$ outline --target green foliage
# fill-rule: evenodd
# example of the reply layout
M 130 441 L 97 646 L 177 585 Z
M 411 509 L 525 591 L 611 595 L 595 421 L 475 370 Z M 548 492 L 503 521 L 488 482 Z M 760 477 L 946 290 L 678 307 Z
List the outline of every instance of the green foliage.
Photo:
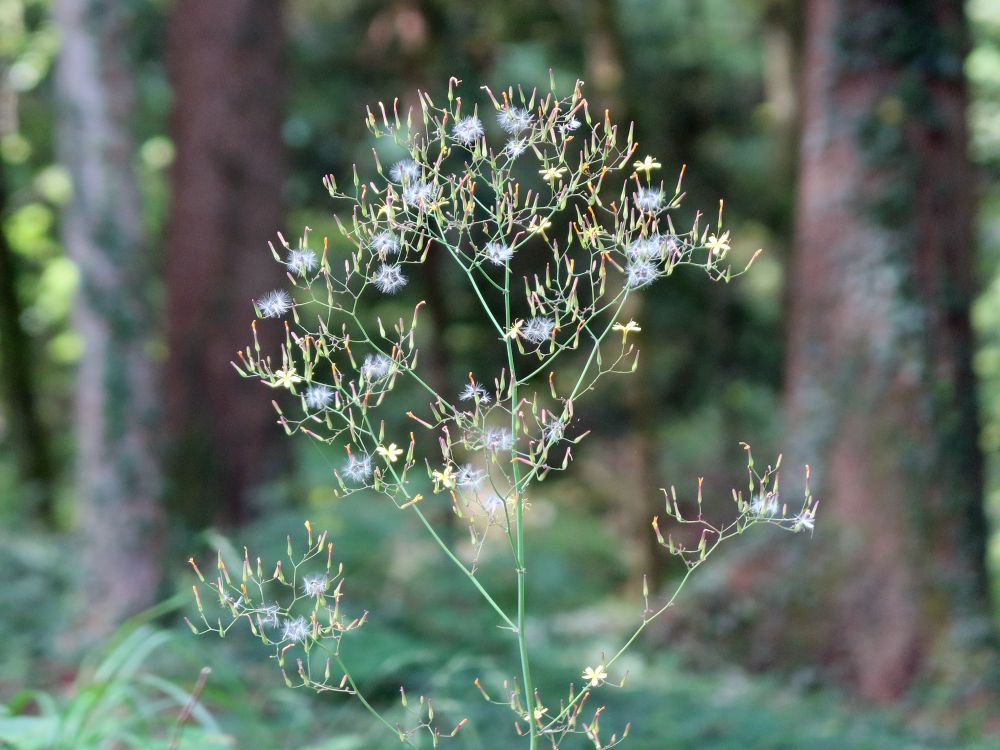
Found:
M 66 695 L 56 695 L 42 691 L 25 691 L 13 697 L 6 707 L 0 708 L 0 746 L 20 750 L 94 750 L 113 747 L 131 750 L 161 749 L 167 744 L 174 749 L 187 748 L 207 750 L 232 746 L 205 709 L 181 687 L 148 671 L 147 662 L 153 653 L 164 648 L 173 638 L 168 633 L 145 626 L 125 628 L 101 655 L 85 661 Z M 193 727 L 179 727 L 179 718 L 186 706 L 194 723 Z

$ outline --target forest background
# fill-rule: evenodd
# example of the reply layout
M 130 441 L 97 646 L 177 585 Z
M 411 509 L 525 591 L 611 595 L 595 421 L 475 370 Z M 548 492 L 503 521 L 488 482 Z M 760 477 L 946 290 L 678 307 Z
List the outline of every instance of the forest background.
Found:
M 416 90 L 442 93 L 453 75 L 474 95 L 480 84 L 571 87 L 581 78 L 593 110 L 636 125 L 639 155 L 656 154 L 668 183 L 685 164 L 686 203 L 712 212 L 724 198 L 735 260 L 765 249 L 749 274 L 726 286 L 684 272 L 642 298 L 641 368 L 598 399 L 572 472 L 546 484 L 531 531 L 538 539 L 532 639 L 545 646 L 544 671 L 575 669 L 581 639 L 598 652 L 625 628 L 644 574 L 657 591 L 676 580 L 649 527 L 667 485 L 689 492 L 703 476 L 706 501 L 722 504 L 743 480 L 746 440 L 759 458 L 783 454 L 786 474 L 810 463 L 821 514 L 814 535 L 741 539 L 696 582 L 671 618 L 647 634 L 628 687 L 611 695 L 607 722 L 634 718 L 633 747 L 791 748 L 990 747 L 1000 731 L 996 639 L 1000 610 L 1000 500 L 1000 7 L 988 0 L 561 0 L 551 3 L 442 0 L 156 0 L 0 0 L 0 704 L 0 743 L 24 749 L 59 722 L 76 726 L 77 747 L 162 746 L 203 666 L 213 669 L 181 747 L 361 748 L 376 742 L 364 715 L 349 700 L 287 692 L 272 664 L 256 659 L 239 638 L 212 649 L 183 626 L 191 583 L 187 557 L 248 540 L 276 555 L 306 520 L 329 531 L 374 617 L 355 667 L 377 699 L 390 705 L 404 682 L 413 694 L 432 692 L 447 715 L 473 717 L 458 746 L 497 747 L 471 680 L 493 675 L 506 646 L 449 573 L 390 507 L 334 496 L 334 455 L 283 434 L 263 387 L 239 378 L 229 363 L 249 339 L 254 299 L 283 279 L 267 245 L 277 236 L 336 235 L 324 174 L 342 175 L 371 158 L 364 108 L 380 101 L 416 105 Z M 432 254 L 416 285 L 431 322 L 420 345 L 430 380 L 456 391 L 470 370 L 488 370 L 490 335 L 456 273 Z M 442 506 L 439 519 L 460 547 L 463 530 Z M 90 704 L 96 685 L 115 686 Z M 406 313 L 389 300 L 386 318 Z

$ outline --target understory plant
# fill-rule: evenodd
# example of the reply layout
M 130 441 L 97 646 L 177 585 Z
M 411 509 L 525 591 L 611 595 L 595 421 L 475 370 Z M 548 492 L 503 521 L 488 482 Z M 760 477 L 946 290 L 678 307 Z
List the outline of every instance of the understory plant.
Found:
M 729 262 L 730 233 L 723 228 L 722 205 L 714 222 L 697 212 L 681 223 L 682 183 L 660 180 L 662 164 L 650 155 L 640 159 L 632 132 L 590 112 L 579 81 L 568 95 L 512 87 L 498 93 L 483 85 L 477 102 L 461 97 L 452 78 L 443 107 L 421 91 L 418 110 L 400 114 L 398 103 L 366 113 L 368 130 L 385 148 L 374 150 L 374 174 L 364 179 L 356 169 L 347 191 L 330 175 L 323 182 L 343 210 L 336 215 L 341 240 L 315 243 L 307 230 L 293 246 L 280 235 L 273 257 L 287 269 L 288 287 L 263 293 L 253 302 L 258 317 L 284 321 L 280 353 L 261 344 L 254 321 L 253 340 L 233 364 L 242 376 L 259 380 L 271 389 L 280 424 L 287 433 L 332 446 L 341 456 L 331 479 L 339 497 L 363 494 L 362 502 L 386 502 L 415 518 L 517 646 L 507 679 L 495 685 L 474 684 L 483 698 L 511 712 L 492 731 L 510 731 L 532 750 L 582 734 L 593 748 L 612 748 L 628 735 L 627 724 L 608 734 L 601 727 L 600 689 L 624 684 L 619 660 L 647 627 L 670 608 L 689 577 L 722 543 L 761 523 L 793 531 L 812 530 L 816 507 L 808 491 L 791 510 L 779 491 L 778 464 L 757 470 L 748 450 L 747 486 L 733 492 L 730 519 L 719 525 L 702 513 L 702 491 L 687 501 L 664 489 L 663 512 L 650 520 L 658 543 L 683 565 L 683 575 L 665 595 L 643 589 L 634 633 L 618 649 L 581 665 L 561 696 L 539 694 L 532 673 L 532 645 L 526 631 L 526 591 L 532 584 L 531 550 L 526 547 L 525 520 L 548 475 L 570 469 L 576 447 L 585 439 L 580 410 L 605 376 L 631 374 L 639 365 L 640 324 L 631 318 L 629 300 L 686 265 L 702 269 L 710 280 L 727 282 L 750 266 L 734 271 Z M 353 634 L 367 622 L 368 612 L 348 598 L 343 567 L 335 561 L 333 540 L 306 523 L 305 549 L 296 553 L 290 537 L 286 559 L 266 562 L 246 551 L 239 571 L 220 555 L 211 574 L 192 563 L 202 586 L 194 586 L 200 622 L 192 631 L 223 635 L 242 624 L 272 652 L 289 686 L 352 695 L 406 746 L 456 735 L 465 720 L 439 727 L 431 699 L 400 697 L 411 721 L 392 721 L 365 698 L 343 657 Z M 376 314 L 385 297 L 403 297 L 431 254 L 455 266 L 474 297 L 500 356 L 496 372 L 472 372 L 440 393 L 420 365 L 421 300 L 395 321 Z M 504 548 L 516 586 L 516 602 L 504 607 L 478 576 L 478 561 L 487 544 Z M 471 545 L 445 541 L 442 508 L 466 525 Z M 424 397 L 400 402 L 393 390 L 408 380 Z M 385 416 L 406 416 L 411 429 L 387 428 Z

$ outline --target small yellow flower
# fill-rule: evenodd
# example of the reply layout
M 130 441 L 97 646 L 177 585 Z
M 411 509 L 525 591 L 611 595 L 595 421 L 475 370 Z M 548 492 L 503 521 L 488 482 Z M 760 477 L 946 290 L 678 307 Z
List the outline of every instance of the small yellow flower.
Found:
M 632 319 L 626 324 L 616 323 L 612 326 L 612 330 L 622 332 L 623 344 L 626 342 L 628 333 L 639 332 L 643 329 Z
M 730 232 L 726 231 L 719 237 L 714 234 L 710 235 L 705 245 L 710 251 L 712 255 L 720 257 L 724 256 L 730 249 Z
M 274 381 L 268 384 L 273 388 L 285 388 L 292 390 L 295 384 L 302 381 L 302 377 L 297 374 L 293 368 L 275 370 L 273 374 Z
M 436 486 L 440 486 L 446 489 L 450 489 L 456 486 L 455 476 L 451 466 L 447 466 L 443 472 L 435 470 L 432 473 L 432 477 Z
M 524 322 L 523 319 L 517 319 L 513 324 L 508 332 L 507 331 L 506 337 L 512 340 L 517 339 L 520 334 L 521 328 Z
M 581 237 L 587 245 L 596 245 L 602 232 L 601 228 L 596 225 L 589 225 L 580 232 Z
M 403 453 L 402 449 L 398 448 L 395 443 L 391 443 L 388 447 L 380 446 L 375 451 L 389 463 L 395 463 Z
M 562 174 L 566 171 L 566 167 L 550 167 L 545 169 L 539 170 L 539 173 L 546 182 L 554 182 L 560 178 Z
M 586 667 L 582 675 L 583 679 L 587 680 L 590 687 L 596 687 L 609 676 L 608 675 L 603 665 L 598 665 L 596 668 Z
M 547 220 L 541 220 L 537 221 L 537 222 L 533 220 L 531 224 L 529 225 L 528 230 L 529 233 L 540 233 L 547 229 L 551 227 L 551 222 Z
M 541 705 L 539 705 L 534 709 L 533 713 L 535 721 L 541 721 L 544 716 L 548 711 L 548 708 Z M 525 721 L 530 721 L 530 717 L 527 713 L 522 716 Z
M 633 164 L 634 169 L 638 172 L 644 172 L 648 175 L 651 171 L 662 168 L 662 164 L 655 160 L 653 156 L 647 155 L 643 161 L 638 161 Z

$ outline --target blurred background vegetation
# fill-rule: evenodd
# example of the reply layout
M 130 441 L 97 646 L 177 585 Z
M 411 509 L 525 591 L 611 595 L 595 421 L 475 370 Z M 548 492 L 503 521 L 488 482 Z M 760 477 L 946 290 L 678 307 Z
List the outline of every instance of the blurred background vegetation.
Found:
M 583 78 L 593 110 L 635 123 L 640 153 L 658 155 L 667 181 L 686 163 L 686 205 L 713 213 L 723 197 L 738 259 L 765 248 L 752 273 L 731 285 L 714 286 L 692 272 L 655 288 L 636 309 L 643 367 L 588 405 L 589 438 L 568 475 L 545 485 L 530 518 L 532 632 L 544 695 L 559 695 L 584 654 L 610 649 L 639 614 L 641 576 L 667 591 L 675 577 L 649 537 L 664 485 L 687 491 L 704 475 L 707 498 L 723 507 L 745 464 L 741 439 L 761 458 L 784 452 L 788 476 L 810 462 L 822 507 L 815 538 L 741 540 L 697 582 L 674 617 L 646 637 L 624 690 L 609 692 L 606 725 L 634 720 L 632 748 L 994 748 L 1000 735 L 1000 687 L 995 650 L 1000 594 L 1000 536 L 987 530 L 1000 514 L 1000 6 L 990 0 L 810 0 L 478 0 L 150 0 L 0 0 L 0 666 L 0 748 L 267 747 L 343 750 L 387 745 L 355 702 L 285 690 L 276 669 L 236 637 L 219 645 L 192 638 L 181 622 L 191 581 L 186 558 L 243 545 L 275 558 L 306 518 L 331 532 L 348 573 L 347 599 L 373 613 L 347 660 L 368 692 L 392 711 L 400 689 L 433 694 L 439 714 L 472 718 L 455 747 L 509 748 L 507 716 L 481 701 L 471 682 L 499 685 L 511 644 L 408 523 L 378 503 L 334 499 L 331 467 L 342 458 L 283 435 L 260 385 L 239 380 L 228 362 L 248 339 L 253 297 L 281 282 L 266 243 L 276 235 L 336 235 L 322 176 L 368 163 L 373 143 L 362 122 L 366 106 L 399 97 L 404 108 L 457 76 L 471 99 L 480 84 L 569 87 Z M 418 288 L 433 323 L 421 344 L 430 381 L 454 391 L 469 372 L 495 369 L 489 333 L 458 278 L 432 254 Z M 177 718 L 204 665 L 212 668 L 200 704 L 178 737 Z M 513 578 L 487 556 L 482 574 L 508 602 Z M 441 506 L 437 519 L 460 551 L 464 532 Z

